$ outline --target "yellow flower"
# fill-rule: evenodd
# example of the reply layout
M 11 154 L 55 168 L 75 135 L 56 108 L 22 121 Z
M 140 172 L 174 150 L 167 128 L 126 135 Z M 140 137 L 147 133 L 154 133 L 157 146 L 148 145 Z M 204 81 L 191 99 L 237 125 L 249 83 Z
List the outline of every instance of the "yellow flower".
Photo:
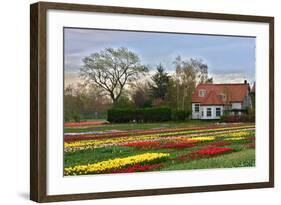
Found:
M 245 137 L 250 135 L 255 133 L 252 131 L 239 131 L 241 132 L 237 132 L 225 133 L 217 135 L 217 137 Z
M 227 138 L 224 140 L 228 141 L 228 140 L 232 141 L 236 141 L 246 139 L 245 137 L 234 137 L 232 138 Z
M 197 141 L 210 141 L 215 140 L 215 137 L 211 136 L 208 136 L 204 137 L 193 137 L 190 139 Z
M 107 139 L 91 140 L 83 140 L 71 142 L 66 142 L 64 143 L 65 149 L 66 152 L 70 151 L 81 150 L 85 149 L 94 148 L 110 145 L 117 145 L 121 143 L 137 141 L 150 140 L 157 140 L 163 137 L 175 137 L 180 135 L 182 136 L 186 135 L 186 137 L 190 137 L 188 135 L 200 134 L 207 135 L 211 135 L 211 134 L 216 137 L 222 137 L 226 136 L 233 137 L 238 136 L 249 133 L 250 132 L 242 131 L 237 133 L 237 130 L 235 133 L 235 129 L 250 129 L 255 127 L 253 126 L 239 126 L 241 127 L 220 128 L 204 130 L 190 130 L 186 131 L 170 132 L 166 133 L 148 134 L 136 136 L 120 137 Z M 204 141 L 213 140 L 206 136 L 198 138 L 200 136 L 196 137 L 199 141 Z M 215 134 L 216 131 L 223 132 L 227 132 L 224 134 Z
M 147 153 L 143 154 L 122 158 L 117 158 L 99 162 L 97 163 L 85 165 L 79 165 L 72 167 L 66 168 L 64 169 L 65 175 L 77 175 L 93 173 L 100 173 L 109 170 L 120 168 L 125 166 L 132 165 L 139 163 L 148 162 L 158 159 L 165 158 L 169 157 L 170 154 L 164 153 Z

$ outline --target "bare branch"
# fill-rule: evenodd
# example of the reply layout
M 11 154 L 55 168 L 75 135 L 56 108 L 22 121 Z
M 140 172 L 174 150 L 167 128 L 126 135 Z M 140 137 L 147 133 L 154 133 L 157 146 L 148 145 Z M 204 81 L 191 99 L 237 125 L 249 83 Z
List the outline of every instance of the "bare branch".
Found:
M 94 53 L 87 57 L 83 58 L 83 65 L 80 69 L 80 76 L 87 82 L 92 81 L 107 93 L 111 98 L 113 102 L 117 101 L 121 95 L 126 84 L 131 81 L 137 78 L 141 74 L 148 72 L 148 68 L 140 64 L 139 57 L 134 53 L 125 48 L 111 49 L 113 48 L 106 48 L 98 53 Z

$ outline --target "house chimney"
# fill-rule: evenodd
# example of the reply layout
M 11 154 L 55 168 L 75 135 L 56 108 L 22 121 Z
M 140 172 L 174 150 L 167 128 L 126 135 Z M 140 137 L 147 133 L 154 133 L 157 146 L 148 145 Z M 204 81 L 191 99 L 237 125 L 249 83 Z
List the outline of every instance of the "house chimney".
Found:
M 247 84 L 247 80 L 244 80 L 244 84 Z

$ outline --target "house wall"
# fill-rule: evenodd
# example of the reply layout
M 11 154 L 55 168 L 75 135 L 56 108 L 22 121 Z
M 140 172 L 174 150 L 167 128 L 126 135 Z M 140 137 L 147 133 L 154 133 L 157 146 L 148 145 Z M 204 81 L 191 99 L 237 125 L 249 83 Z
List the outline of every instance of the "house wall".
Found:
M 212 119 L 220 119 L 220 116 L 217 117 L 216 114 L 216 108 L 221 108 L 221 115 L 222 115 L 224 111 L 224 107 L 222 106 L 200 106 L 199 108 L 199 112 L 195 112 L 195 104 L 198 104 L 196 103 L 192 103 L 192 119 L 207 119 L 205 120 Z M 211 108 L 211 116 L 207 116 L 207 108 Z
M 235 109 L 242 109 L 242 104 L 239 102 L 240 103 L 236 102 L 234 103 L 232 103 L 232 107 L 230 108 Z
M 238 104 L 238 102 L 234 103 L 232 103 L 232 109 L 247 109 L 248 107 L 252 107 L 252 103 L 251 98 L 249 94 L 249 93 L 248 91 L 244 98 L 242 103 L 239 102 Z M 236 113 L 239 115 L 240 115 L 243 113 L 241 112 Z M 235 114 L 233 111 L 232 114 Z
M 192 103 L 192 119 L 200 119 L 201 111 L 201 105 L 199 108 L 199 112 L 195 112 L 195 104 L 200 104 L 198 103 Z
M 207 119 L 205 120 L 212 119 L 220 119 L 220 116 L 216 116 L 216 108 L 221 108 L 221 115 L 223 114 L 224 108 L 223 106 L 203 106 L 199 107 L 201 108 L 201 114 L 200 119 Z M 211 116 L 207 116 L 207 108 L 211 108 Z M 203 112 L 203 116 L 202 114 Z
M 243 110 L 244 109 L 248 109 L 246 108 L 250 107 L 252 108 L 252 102 L 251 97 L 249 92 L 247 92 L 247 94 L 244 98 L 242 105 Z

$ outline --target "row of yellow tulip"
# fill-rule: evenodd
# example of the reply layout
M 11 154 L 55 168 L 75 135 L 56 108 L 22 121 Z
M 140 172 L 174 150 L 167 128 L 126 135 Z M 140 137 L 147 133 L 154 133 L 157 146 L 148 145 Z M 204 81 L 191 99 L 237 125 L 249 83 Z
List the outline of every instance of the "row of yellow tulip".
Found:
M 246 137 L 233 137 L 231 138 L 227 138 L 224 140 L 229 141 L 237 141 L 246 139 Z
M 119 169 L 127 166 L 134 165 L 140 163 L 144 163 L 151 162 L 157 160 L 163 160 L 168 158 L 170 154 L 164 153 L 147 153 L 143 154 L 122 158 L 117 158 L 99 162 L 97 163 L 85 165 L 79 165 L 72 167 L 65 168 L 64 171 L 65 175 L 82 175 L 96 173 L 100 173 L 105 172 L 111 170 Z

